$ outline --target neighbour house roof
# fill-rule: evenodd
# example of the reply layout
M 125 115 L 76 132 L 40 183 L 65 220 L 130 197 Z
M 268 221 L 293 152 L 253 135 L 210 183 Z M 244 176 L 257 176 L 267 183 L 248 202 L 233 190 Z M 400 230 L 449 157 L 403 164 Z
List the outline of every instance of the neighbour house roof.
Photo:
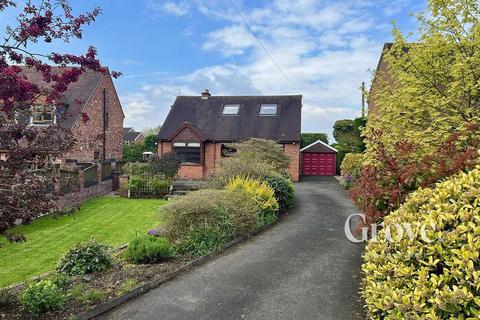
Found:
M 131 127 L 127 127 L 123 128 L 123 133 L 124 135 L 129 132 L 133 131 L 135 130 Z
M 99 72 L 87 71 L 81 74 L 77 81 L 70 84 L 68 88 L 63 94 L 63 102 L 66 106 L 65 110 L 57 120 L 57 123 L 62 126 L 69 128 L 73 126 L 77 119 L 80 115 L 84 107 L 97 88 L 104 75 Z M 22 67 L 22 72 L 27 78 L 31 82 L 39 86 L 39 87 L 48 88 L 49 84 L 45 82 L 41 73 L 26 67 Z M 52 67 L 53 72 L 61 73 L 61 68 L 57 67 Z
M 210 96 L 206 97 L 194 96 L 178 96 L 175 101 L 158 135 L 159 140 L 170 141 L 183 127 L 187 126 L 205 141 L 237 141 L 255 137 L 274 140 L 280 142 L 300 142 L 302 97 L 301 95 L 284 96 Z M 259 115 L 261 104 L 277 104 L 277 115 Z M 232 115 L 222 114 L 224 105 L 239 105 L 238 114 Z
M 338 150 L 334 148 L 320 140 L 318 140 L 313 143 L 305 147 L 300 150 L 302 152 L 325 153 L 336 153 L 339 151 Z
M 126 141 L 135 141 L 139 136 L 143 134 L 142 132 L 130 131 L 125 132 L 125 129 L 128 129 L 126 128 L 124 128 L 124 132 L 123 139 Z

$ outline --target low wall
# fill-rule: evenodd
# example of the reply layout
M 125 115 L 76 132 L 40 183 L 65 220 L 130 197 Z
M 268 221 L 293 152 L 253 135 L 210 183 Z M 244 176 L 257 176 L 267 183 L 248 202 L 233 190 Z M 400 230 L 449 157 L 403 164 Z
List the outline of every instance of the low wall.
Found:
M 87 188 L 82 188 L 82 189 L 69 194 L 63 196 L 57 201 L 57 205 L 61 208 L 68 208 L 81 203 L 92 198 L 110 193 L 113 189 L 112 180 L 111 178 L 110 180 L 104 181 L 94 186 Z

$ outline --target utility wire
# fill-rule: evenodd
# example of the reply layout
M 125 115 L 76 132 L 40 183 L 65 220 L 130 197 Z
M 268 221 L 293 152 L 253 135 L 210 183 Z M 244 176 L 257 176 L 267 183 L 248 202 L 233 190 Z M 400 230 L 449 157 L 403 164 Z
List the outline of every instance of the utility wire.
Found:
M 263 43 L 256 35 L 251 27 L 241 12 L 233 2 L 232 0 L 228 0 L 231 5 L 243 21 L 249 32 L 252 34 L 259 44 L 263 49 L 272 62 L 287 81 L 292 87 L 293 89 L 299 93 L 301 93 L 300 91 L 287 76 L 285 73 L 267 49 Z

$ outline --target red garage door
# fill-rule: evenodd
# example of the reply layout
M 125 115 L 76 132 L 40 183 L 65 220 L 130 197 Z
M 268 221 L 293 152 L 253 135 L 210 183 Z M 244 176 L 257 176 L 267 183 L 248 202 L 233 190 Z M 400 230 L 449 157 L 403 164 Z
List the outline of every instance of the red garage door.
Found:
M 302 168 L 302 175 L 311 176 L 334 176 L 336 172 L 336 153 L 303 153 Z

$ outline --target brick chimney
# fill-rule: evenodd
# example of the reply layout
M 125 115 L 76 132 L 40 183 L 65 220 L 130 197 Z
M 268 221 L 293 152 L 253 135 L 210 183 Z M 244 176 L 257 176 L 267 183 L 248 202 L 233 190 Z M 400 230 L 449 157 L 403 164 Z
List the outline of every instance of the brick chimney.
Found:
M 201 94 L 201 98 L 206 100 L 207 99 L 212 95 L 210 94 L 208 89 L 205 89 Z

